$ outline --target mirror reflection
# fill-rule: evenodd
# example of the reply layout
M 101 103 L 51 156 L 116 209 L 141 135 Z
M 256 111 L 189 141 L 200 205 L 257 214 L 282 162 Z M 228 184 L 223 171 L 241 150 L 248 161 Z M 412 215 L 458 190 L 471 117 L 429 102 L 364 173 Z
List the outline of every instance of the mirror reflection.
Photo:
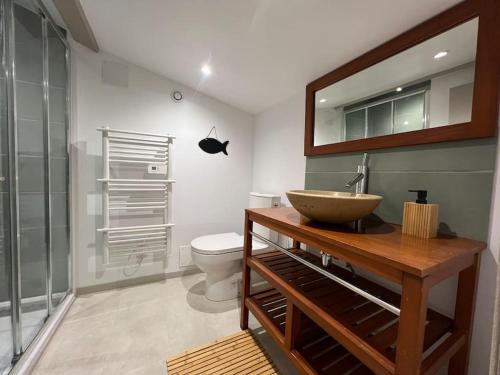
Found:
M 476 18 L 460 25 L 351 76 L 335 83 L 315 93 L 314 146 L 368 138 L 467 122 L 471 119 L 478 22 Z

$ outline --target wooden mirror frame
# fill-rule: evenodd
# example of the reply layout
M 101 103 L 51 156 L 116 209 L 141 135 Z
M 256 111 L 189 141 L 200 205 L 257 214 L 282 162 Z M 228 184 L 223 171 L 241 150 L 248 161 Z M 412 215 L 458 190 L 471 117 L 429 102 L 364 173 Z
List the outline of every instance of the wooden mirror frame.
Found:
M 496 135 L 498 122 L 500 95 L 500 18 L 500 0 L 466 0 L 424 22 L 308 84 L 306 88 L 305 132 L 304 156 L 310 156 L 337 153 L 361 151 L 384 148 L 470 139 L 492 137 Z M 477 17 L 479 18 L 471 121 L 469 122 L 369 138 L 315 146 L 314 136 L 315 92 L 331 85 L 435 36 Z

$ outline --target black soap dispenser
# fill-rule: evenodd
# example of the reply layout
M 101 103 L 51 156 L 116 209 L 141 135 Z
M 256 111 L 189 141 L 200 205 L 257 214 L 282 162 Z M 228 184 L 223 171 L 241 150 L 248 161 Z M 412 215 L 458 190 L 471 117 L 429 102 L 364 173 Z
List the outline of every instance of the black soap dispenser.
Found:
M 410 190 L 408 191 L 417 193 L 417 198 L 415 202 L 404 202 L 403 223 L 402 232 L 405 234 L 422 238 L 433 238 L 437 236 L 439 206 L 436 204 L 429 204 L 427 201 L 427 190 Z

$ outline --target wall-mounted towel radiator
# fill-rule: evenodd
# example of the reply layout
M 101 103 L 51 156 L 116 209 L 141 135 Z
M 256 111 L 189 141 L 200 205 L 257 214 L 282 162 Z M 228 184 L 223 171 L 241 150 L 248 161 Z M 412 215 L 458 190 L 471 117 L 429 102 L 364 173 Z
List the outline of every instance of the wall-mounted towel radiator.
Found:
M 172 226 L 169 207 L 169 192 L 174 181 L 170 178 L 169 155 L 174 136 L 103 128 L 97 128 L 102 135 L 103 178 L 97 180 L 103 184 L 102 194 L 104 225 L 98 231 L 103 233 L 104 258 L 103 263 L 107 266 L 119 266 L 134 256 L 142 260 L 145 256 L 166 252 Z

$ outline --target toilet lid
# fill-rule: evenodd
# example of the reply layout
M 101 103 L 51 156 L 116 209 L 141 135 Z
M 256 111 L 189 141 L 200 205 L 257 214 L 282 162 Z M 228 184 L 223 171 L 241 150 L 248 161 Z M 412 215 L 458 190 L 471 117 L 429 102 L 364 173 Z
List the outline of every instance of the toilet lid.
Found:
M 202 236 L 194 239 L 191 243 L 191 249 L 197 253 L 211 255 L 222 254 L 241 251 L 243 250 L 244 236 L 238 234 L 234 232 L 225 233 Z M 253 240 L 252 246 L 253 250 L 261 250 L 266 248 L 269 246 L 259 241 Z

